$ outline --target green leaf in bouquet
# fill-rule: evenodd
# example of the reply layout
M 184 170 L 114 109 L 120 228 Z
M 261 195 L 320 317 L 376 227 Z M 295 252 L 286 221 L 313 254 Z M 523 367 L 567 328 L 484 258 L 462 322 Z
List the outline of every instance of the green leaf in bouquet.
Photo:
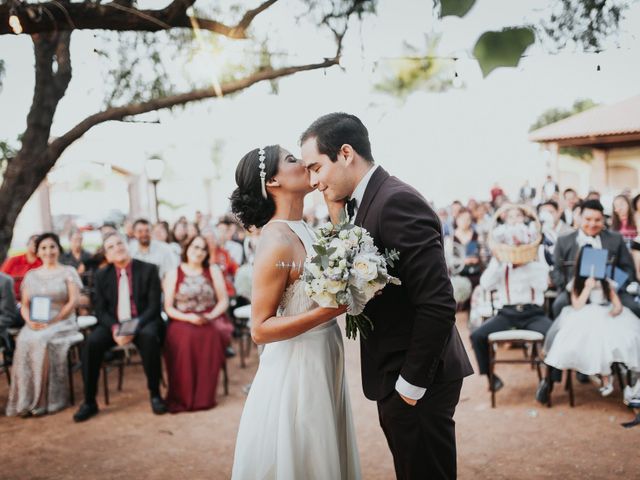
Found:
M 395 261 L 399 260 L 399 255 L 398 251 L 394 249 L 390 250 L 389 249 L 385 249 L 385 257 L 387 264 L 393 268 L 395 268 Z
M 324 255 L 322 256 L 321 257 L 321 267 L 326 270 L 327 269 L 329 268 L 329 260 L 328 256 Z
M 316 265 L 321 266 L 322 264 L 322 260 L 321 256 L 317 255 L 311 259 L 311 263 L 315 264 Z
M 314 248 L 316 252 L 319 256 L 322 256 L 327 255 L 327 249 L 324 247 L 320 245 L 315 245 Z
M 329 256 L 330 256 L 337 251 L 337 249 L 336 247 L 332 247 L 326 250 L 326 255 Z

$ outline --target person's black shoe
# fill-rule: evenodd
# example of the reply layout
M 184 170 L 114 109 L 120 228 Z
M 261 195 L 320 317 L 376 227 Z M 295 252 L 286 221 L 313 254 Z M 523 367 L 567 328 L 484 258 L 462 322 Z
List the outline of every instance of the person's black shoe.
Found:
M 576 378 L 579 383 L 584 384 L 590 383 L 590 378 L 589 376 L 579 372 L 576 372 Z
M 91 404 L 87 403 L 82 403 L 77 412 L 74 414 L 73 419 L 76 422 L 83 422 L 98 414 L 99 410 L 96 403 Z
M 228 346 L 225 350 L 225 357 L 227 358 L 231 358 L 236 356 L 236 353 L 232 346 Z
M 164 402 L 161 397 L 157 396 L 153 396 L 150 401 L 153 413 L 157 415 L 161 415 L 167 413 L 167 408 Z
M 504 384 L 500 378 L 496 375 L 493 375 L 493 384 L 490 384 L 489 388 L 491 389 L 489 390 L 496 392 L 503 388 Z
M 535 399 L 540 403 L 546 406 L 549 402 L 551 388 L 551 384 L 548 378 L 543 378 L 539 383 L 535 395 Z

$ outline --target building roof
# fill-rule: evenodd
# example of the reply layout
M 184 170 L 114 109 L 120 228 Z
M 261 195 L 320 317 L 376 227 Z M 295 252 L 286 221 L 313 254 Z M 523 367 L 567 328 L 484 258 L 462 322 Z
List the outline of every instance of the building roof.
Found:
M 529 136 L 529 140 L 535 142 L 556 142 L 564 146 L 575 145 L 592 145 L 636 142 L 640 141 L 640 95 L 639 95 L 611 105 L 604 105 L 598 106 L 533 131 Z

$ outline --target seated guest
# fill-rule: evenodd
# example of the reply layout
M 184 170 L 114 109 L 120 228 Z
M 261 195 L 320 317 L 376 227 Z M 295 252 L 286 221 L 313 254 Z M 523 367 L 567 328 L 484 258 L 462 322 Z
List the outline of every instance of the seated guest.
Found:
M 552 266 L 554 264 L 553 257 L 553 253 L 558 237 L 572 232 L 572 228 L 564 223 L 561 217 L 561 213 L 557 202 L 550 200 L 540 204 L 537 208 L 538 215 L 542 228 L 542 248 L 544 259 L 548 265 Z
M 545 334 L 552 324 L 551 320 L 546 316 L 542 307 L 548 283 L 548 266 L 539 260 L 520 265 L 514 265 L 500 262 L 494 255 L 487 268 L 483 273 L 480 279 L 480 284 L 482 288 L 488 291 L 497 289 L 499 302 L 504 305 L 495 316 L 484 323 L 471 334 L 471 340 L 476 356 L 481 375 L 488 375 L 489 367 L 489 351 L 488 338 L 491 333 L 513 329 L 530 330 Z M 503 382 L 495 374 L 493 384 L 488 387 L 496 391 L 503 387 Z
M 0 273 L 0 347 L 4 347 L 4 358 L 10 365 L 14 349 L 14 342 L 8 332 L 9 328 L 18 326 L 18 314 L 16 300 L 13 287 L 14 283 L 12 278 L 4 273 Z
M 581 221 L 581 226 L 579 230 L 559 238 L 554 251 L 554 268 L 551 273 L 552 279 L 559 293 L 553 304 L 552 310 L 554 319 L 558 316 L 563 308 L 570 304 L 570 297 L 567 286 L 574 273 L 574 264 L 580 247 L 588 244 L 595 248 L 602 248 L 608 251 L 608 261 L 629 275 L 629 282 L 633 282 L 635 278 L 635 266 L 629 250 L 620 234 L 616 232 L 612 232 L 604 229 L 605 221 L 602 204 L 596 199 L 583 202 L 580 213 Z M 640 304 L 636 303 L 628 293 L 620 291 L 619 296 L 622 303 L 637 315 L 640 315 Z
M 12 370 L 12 380 L 6 414 L 10 416 L 19 415 L 25 417 L 32 415 L 37 416 L 55 412 L 66 407 L 69 402 L 67 353 L 71 345 L 69 339 L 78 329 L 75 317 L 75 308 L 81 282 L 75 268 L 59 264 L 59 259 L 62 248 L 57 235 L 53 233 L 43 233 L 36 241 L 36 249 L 38 256 L 43 262 L 43 266 L 28 272 L 22 283 L 21 312 L 26 324 L 21 330 L 17 338 Z
M 160 284 L 157 267 L 152 264 L 132 259 L 124 239 L 120 234 L 115 233 L 105 238 L 103 246 L 109 265 L 97 272 L 95 279 L 95 314 L 98 320 L 98 324 L 88 337 L 82 355 L 82 363 L 84 386 L 84 402 L 74 416 L 76 422 L 84 421 L 98 413 L 96 398 L 97 384 L 104 355 L 109 349 L 117 345 L 122 346 L 132 342 L 137 346 L 141 356 L 150 394 L 152 411 L 156 414 L 166 413 L 166 408 L 160 396 L 159 386 L 161 374 L 161 341 L 164 325 L 160 315 Z M 121 321 L 136 319 L 138 324 L 134 334 L 125 336 L 117 335 Z
M 83 233 L 79 230 L 75 230 L 69 235 L 70 247 L 69 251 L 62 254 L 60 260 L 62 264 L 74 267 L 81 275 L 85 273 L 87 264 L 91 261 L 92 255 L 87 251 L 83 249 Z
M 158 268 L 161 280 L 167 272 L 175 268 L 177 261 L 172 250 L 167 243 L 162 242 L 152 239 L 151 234 L 151 225 L 146 219 L 139 219 L 134 222 L 133 229 L 135 240 L 131 242 L 130 246 L 132 258 L 142 261 L 155 264 Z
M 597 280 L 592 277 L 586 278 L 579 275 L 580 269 L 576 267 L 571 290 L 571 304 L 563 309 L 560 315 L 555 321 L 545 342 L 545 364 L 558 369 L 572 369 L 587 375 L 602 375 L 601 395 L 608 396 L 613 391 L 611 364 L 615 362 L 623 363 L 631 371 L 640 372 L 640 320 L 627 308 L 623 306 L 610 279 Z M 576 265 L 580 265 L 585 246 L 579 249 Z
M 480 256 L 480 248 L 479 237 L 477 233 L 474 229 L 472 214 L 467 208 L 461 208 L 453 223 L 454 231 L 453 240 L 464 248 L 465 252 L 464 266 L 459 275 L 466 277 L 470 280 L 473 288 L 478 284 L 481 273 L 482 267 Z M 469 302 L 467 301 L 459 308 L 465 310 L 469 310 Z
M 225 347 L 229 344 L 232 327 L 225 317 L 228 302 L 225 284 L 221 271 L 217 266 L 209 264 L 209 254 L 205 239 L 199 235 L 189 241 L 182 255 L 182 262 L 177 268 L 166 275 L 163 284 L 165 309 L 170 319 L 166 336 L 164 353 L 168 376 L 168 386 L 167 405 L 170 412 L 194 411 L 212 408 L 216 405 L 216 394 L 219 372 L 225 360 Z
M 227 291 L 227 295 L 231 297 L 235 296 L 234 279 L 236 273 L 238 269 L 238 265 L 232 258 L 228 251 L 220 245 L 216 231 L 209 229 L 203 231 L 202 235 L 205 239 L 208 247 L 208 252 L 210 256 L 210 264 L 216 264 L 220 269 L 224 279 Z
M 21 293 L 21 282 L 28 271 L 39 267 L 43 264 L 41 260 L 36 254 L 36 241 L 39 235 L 32 235 L 29 239 L 27 245 L 27 249 L 25 253 L 8 258 L 2 266 L 1 271 L 6 274 L 12 277 L 14 281 L 14 291 L 16 298 L 20 298 Z
M 613 210 L 611 228 L 613 231 L 618 232 L 622 235 L 627 245 L 630 246 L 632 241 L 636 238 L 638 234 L 630 200 L 624 195 L 619 195 L 614 198 L 613 205 Z
M 244 251 L 242 242 L 238 242 L 234 235 L 236 234 L 238 226 L 236 222 L 229 217 L 224 217 L 217 223 L 217 231 L 219 243 L 231 256 L 234 262 L 238 265 L 242 265 L 244 262 Z
M 177 242 L 171 241 L 171 234 L 169 230 L 168 222 L 164 221 L 160 221 L 153 225 L 152 232 L 153 240 L 168 244 L 177 259 L 179 259 L 181 255 L 182 251 L 182 247 Z
M 577 208 L 580 203 L 580 199 L 576 191 L 572 188 L 568 188 L 563 191 L 563 199 L 564 209 L 562 213 L 561 218 L 567 225 L 575 228 L 575 218 L 574 220 L 576 206 Z

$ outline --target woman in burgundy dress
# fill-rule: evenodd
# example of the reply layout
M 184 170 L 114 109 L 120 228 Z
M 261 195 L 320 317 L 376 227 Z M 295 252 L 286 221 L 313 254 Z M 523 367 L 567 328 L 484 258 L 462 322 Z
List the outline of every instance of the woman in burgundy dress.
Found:
M 225 360 L 225 348 L 229 345 L 232 327 L 225 314 L 229 304 L 224 280 L 220 269 L 214 265 L 209 266 L 209 255 L 205 239 L 198 234 L 186 244 L 183 251 L 181 264 L 176 270 L 168 272 L 163 283 L 165 310 L 170 319 L 165 342 L 164 352 L 168 375 L 169 388 L 167 398 L 168 410 L 173 413 L 209 409 L 216 405 L 216 394 L 219 373 Z

